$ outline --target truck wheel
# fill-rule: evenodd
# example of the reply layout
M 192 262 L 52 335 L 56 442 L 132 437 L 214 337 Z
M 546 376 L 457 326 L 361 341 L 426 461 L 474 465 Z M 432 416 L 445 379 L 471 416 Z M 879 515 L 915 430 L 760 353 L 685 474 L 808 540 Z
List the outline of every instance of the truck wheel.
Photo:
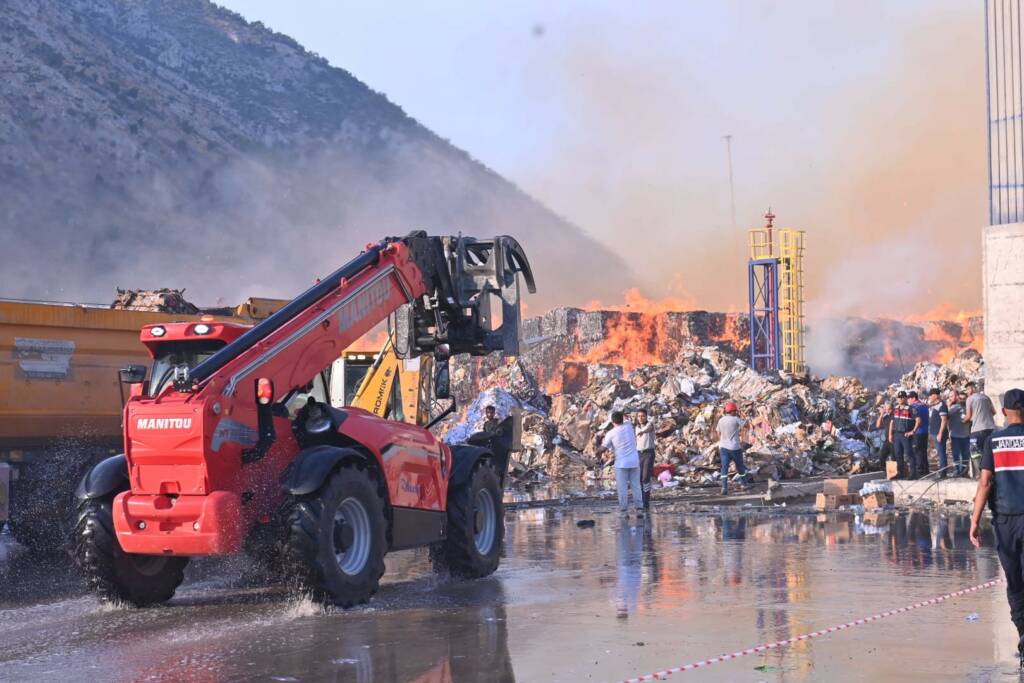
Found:
M 383 488 L 363 463 L 343 463 L 318 491 L 310 495 L 293 498 L 286 503 L 283 557 L 285 574 L 292 589 L 317 601 L 349 607 L 366 602 L 378 590 L 380 577 L 384 574 L 384 558 L 387 548 Z
M 117 541 L 113 523 L 110 499 L 84 501 L 79 505 L 77 522 L 74 534 L 74 552 L 76 561 L 91 590 L 106 602 L 125 603 L 140 607 L 165 602 L 171 598 L 183 580 L 183 572 L 189 558 L 133 554 L 124 552 Z
M 431 556 L 436 570 L 449 572 L 454 575 L 469 578 L 477 578 L 489 575 L 497 569 L 504 537 L 504 513 L 501 490 L 497 474 L 489 462 L 483 461 L 477 464 L 468 482 L 449 491 L 447 537 L 445 541 L 431 548 Z

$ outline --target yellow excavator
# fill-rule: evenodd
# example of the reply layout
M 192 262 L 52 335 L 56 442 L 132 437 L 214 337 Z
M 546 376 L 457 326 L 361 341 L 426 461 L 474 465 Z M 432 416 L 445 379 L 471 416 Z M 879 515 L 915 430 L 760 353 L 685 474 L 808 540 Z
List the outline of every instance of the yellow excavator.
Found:
M 331 397 L 336 406 L 352 406 L 364 409 L 380 417 L 422 426 L 427 425 L 431 419 L 432 371 L 433 358 L 428 355 L 410 359 L 403 359 L 399 357 L 390 338 L 378 352 L 354 349 L 345 350 L 333 368 L 331 378 Z

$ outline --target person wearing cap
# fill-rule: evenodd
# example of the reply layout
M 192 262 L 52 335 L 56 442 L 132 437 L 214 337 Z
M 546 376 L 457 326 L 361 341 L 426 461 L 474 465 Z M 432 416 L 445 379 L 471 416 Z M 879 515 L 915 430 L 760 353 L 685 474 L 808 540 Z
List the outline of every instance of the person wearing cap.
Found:
M 994 432 L 987 441 L 981 460 L 981 474 L 975 497 L 970 532 L 971 542 L 977 547 L 981 546 L 980 521 L 986 503 L 990 507 L 998 556 L 1006 577 L 1007 595 L 1011 618 L 1018 631 L 1018 651 L 1024 668 L 1024 390 L 1014 388 L 1004 394 L 1002 411 L 1006 419 L 1006 428 Z
M 892 412 L 892 419 L 889 426 L 891 440 L 893 444 L 893 458 L 897 463 L 900 476 L 906 476 L 907 472 L 906 465 L 908 461 L 913 465 L 913 457 L 911 443 L 915 422 L 914 412 L 907 402 L 907 393 L 901 389 L 897 394 L 897 403 Z
M 954 389 L 950 392 L 948 404 L 948 429 L 951 445 L 952 459 L 956 466 L 955 475 L 962 478 L 968 475 L 970 458 L 970 431 L 969 424 L 964 419 L 964 407 L 961 393 Z
M 721 483 L 723 496 L 728 494 L 728 476 L 730 463 L 734 464 L 738 474 L 745 479 L 746 469 L 743 457 L 741 431 L 746 423 L 738 415 L 738 408 L 735 402 L 730 401 L 725 404 L 724 409 L 725 414 L 721 417 L 717 424 L 716 430 L 719 441 L 719 450 L 721 465 Z
M 948 475 L 947 442 L 949 437 L 948 422 L 948 407 L 941 397 L 941 389 L 933 388 L 928 391 L 928 404 L 930 408 L 928 423 L 929 439 L 935 448 L 938 467 L 938 478 L 944 478 Z
M 908 395 L 910 400 L 910 406 L 914 413 L 915 421 L 912 436 L 912 442 L 913 456 L 911 460 L 911 478 L 916 479 L 929 473 L 928 458 L 929 418 L 929 407 L 919 399 L 918 391 L 910 391 Z

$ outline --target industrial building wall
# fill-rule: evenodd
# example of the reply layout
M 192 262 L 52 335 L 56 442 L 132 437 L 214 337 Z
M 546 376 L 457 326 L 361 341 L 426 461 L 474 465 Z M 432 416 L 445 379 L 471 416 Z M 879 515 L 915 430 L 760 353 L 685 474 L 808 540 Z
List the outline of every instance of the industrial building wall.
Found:
M 1024 27 L 1021 0 L 986 0 L 986 13 L 987 89 L 989 180 L 989 226 L 983 233 L 983 290 L 985 330 L 986 390 L 997 403 L 1003 391 L 1014 386 L 1024 388 L 1024 221 L 1024 158 L 1024 54 L 1022 50 Z
M 983 252 L 983 289 L 985 316 L 986 391 L 997 403 L 1003 391 L 1015 387 L 1024 388 L 1024 223 L 988 226 L 984 231 Z

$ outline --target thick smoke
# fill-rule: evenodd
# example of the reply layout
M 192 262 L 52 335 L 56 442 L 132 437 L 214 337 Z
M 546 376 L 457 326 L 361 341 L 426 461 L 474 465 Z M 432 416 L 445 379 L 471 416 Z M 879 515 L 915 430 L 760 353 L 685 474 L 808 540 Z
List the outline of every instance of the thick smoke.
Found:
M 761 213 L 772 205 L 781 226 L 807 230 L 807 298 L 812 319 L 850 315 L 902 316 L 931 309 L 941 301 L 967 310 L 980 306 L 980 231 L 985 222 L 985 118 L 982 8 L 972 3 L 944 2 L 902 7 L 881 3 L 720 3 L 714 7 L 683 5 L 652 12 L 606 10 L 590 21 L 550 22 L 534 63 L 540 95 L 557 99 L 565 117 L 548 154 L 527 177 L 526 186 L 622 253 L 641 275 L 645 291 L 658 298 L 672 277 L 680 274 L 701 307 L 715 311 L 746 306 L 746 229 L 762 225 Z M 738 230 L 730 222 L 725 133 L 733 134 Z M 813 357 L 821 359 L 828 349 L 814 348 Z

